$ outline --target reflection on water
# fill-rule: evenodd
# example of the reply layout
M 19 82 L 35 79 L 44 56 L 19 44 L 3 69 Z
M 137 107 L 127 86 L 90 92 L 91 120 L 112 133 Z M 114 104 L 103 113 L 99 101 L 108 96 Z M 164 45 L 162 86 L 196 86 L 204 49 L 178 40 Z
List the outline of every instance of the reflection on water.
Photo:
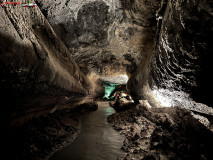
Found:
M 120 149 L 123 143 L 124 137 L 120 135 L 117 131 L 115 131 L 107 121 L 107 117 L 115 112 L 114 109 L 109 106 L 108 102 L 98 102 L 99 108 L 96 112 L 90 113 L 82 117 L 82 125 L 81 132 L 74 142 L 68 146 L 57 152 L 49 159 L 54 160 L 115 160 L 120 156 L 124 153 Z
M 106 107 L 108 108 L 104 108 L 105 112 L 105 115 L 108 116 L 113 114 L 114 112 L 115 114 L 115 110 L 111 107 Z

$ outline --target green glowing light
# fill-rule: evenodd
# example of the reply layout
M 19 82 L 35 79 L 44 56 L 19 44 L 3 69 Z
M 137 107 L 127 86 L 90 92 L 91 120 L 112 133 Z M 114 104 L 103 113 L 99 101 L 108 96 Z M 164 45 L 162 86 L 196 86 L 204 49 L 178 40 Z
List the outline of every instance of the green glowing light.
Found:
M 104 85 L 105 90 L 105 94 L 103 98 L 105 98 L 109 99 L 110 98 L 110 94 L 115 90 L 116 86 L 121 85 L 119 84 L 112 83 L 108 82 L 105 82 Z

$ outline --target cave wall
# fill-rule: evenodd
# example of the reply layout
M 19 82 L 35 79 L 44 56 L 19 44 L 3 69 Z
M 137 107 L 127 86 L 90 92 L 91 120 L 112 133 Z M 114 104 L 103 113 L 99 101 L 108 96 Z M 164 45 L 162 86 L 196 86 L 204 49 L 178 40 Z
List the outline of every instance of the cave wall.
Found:
M 48 0 L 42 1 L 36 1 L 39 6 L 56 33 L 61 39 L 69 50 L 76 62 L 80 67 L 81 71 L 85 73 L 90 80 L 94 82 L 92 88 L 93 97 L 99 97 L 103 91 L 103 86 L 100 86 L 99 79 L 107 81 L 109 79 L 117 79 L 120 75 L 129 76 L 134 73 L 140 64 L 142 58 L 146 59 L 145 53 L 146 47 L 143 43 L 146 38 L 155 34 L 156 26 L 155 14 L 160 5 L 160 2 L 156 0 L 142 1 L 144 0 L 109 0 L 111 1 L 105 0 L 64 0 L 56 1 Z M 115 82 L 119 84 L 119 80 Z
M 140 64 L 136 70 L 133 73 L 132 72 L 127 85 L 128 90 L 135 101 L 136 102 L 141 99 L 148 99 L 146 93 L 148 93 L 149 89 L 150 76 L 150 66 L 155 47 L 155 43 L 156 33 L 158 29 L 157 27 L 156 12 L 160 9 L 161 5 L 160 1 L 151 0 L 147 1 L 139 0 L 137 0 L 133 2 L 135 3 L 130 3 L 133 1 L 125 1 L 127 6 L 126 11 L 127 12 L 131 15 L 130 18 L 133 19 L 137 19 L 138 23 L 142 24 L 144 28 L 144 30 L 143 35 L 140 41 L 142 48 L 141 46 L 140 55 L 141 59 L 140 60 Z
M 46 0 L 44 1 L 36 1 L 38 7 L 32 9 L 15 6 L 0 6 L 1 18 L 0 31 L 1 39 L 0 43 L 1 95 L 1 100 L 5 106 L 1 113 L 4 120 L 15 116 L 19 113 L 48 109 L 57 104 L 66 104 L 80 99 L 90 92 L 90 88 L 94 89 L 95 87 L 91 85 L 87 77 L 91 77 L 95 79 L 102 76 L 106 76 L 126 74 L 130 77 L 127 87 L 130 93 L 137 102 L 140 99 L 149 99 L 151 104 L 157 107 L 155 98 L 150 91 L 155 87 L 167 89 L 170 91 L 180 91 L 188 94 L 198 101 L 212 106 L 211 95 L 206 92 L 212 89 L 212 80 L 211 73 L 212 65 L 211 61 L 212 43 L 211 39 L 212 35 L 212 2 L 198 0 L 188 1 L 184 0 L 177 2 L 170 0 L 164 0 L 160 1 L 154 0 L 110 0 L 112 1 L 103 0 L 99 1 L 95 0 L 62 0 L 58 1 Z
M 1 79 L 0 84 L 0 90 L 1 94 L 0 98 L 1 104 L 1 125 L 9 123 L 10 120 L 27 115 L 26 119 L 28 119 L 40 111 L 48 110 L 52 110 L 56 105 L 60 106 L 66 104 L 71 104 L 80 100 L 90 92 L 90 82 L 81 71 L 71 56 L 68 50 L 63 43 L 57 36 L 38 7 L 32 8 L 27 8 L 16 5 L 5 5 L 0 7 L 0 56 L 0 75 Z M 18 120 L 14 123 L 23 123 Z
M 169 99 L 174 99 L 167 105 L 182 105 L 191 106 L 194 108 L 199 107 L 201 104 L 196 105 L 192 100 L 212 106 L 211 95 L 207 92 L 212 90 L 212 83 L 211 70 L 213 67 L 211 62 L 213 45 L 212 39 L 213 27 L 212 29 L 213 17 L 212 9 L 213 3 L 210 1 L 192 0 L 194 1 L 181 0 L 183 1 L 162 0 L 161 6 L 155 15 L 157 22 L 156 35 L 154 39 L 154 44 L 150 43 L 154 48 L 147 51 L 147 55 L 149 55 L 150 63 L 147 63 L 142 60 L 141 65 L 131 77 L 128 86 L 136 100 L 141 99 L 149 99 L 154 106 L 159 106 L 156 100 L 156 96 L 150 91 L 154 88 L 163 94 L 159 98 L 163 101 L 165 96 Z M 189 103 L 183 102 L 190 99 Z
M 82 71 L 90 77 L 97 79 L 101 76 L 114 76 L 122 74 L 127 74 L 130 78 L 127 86 L 129 91 L 136 101 L 140 99 L 149 99 L 153 105 L 157 103 L 150 90 L 156 89 L 166 89 L 166 92 L 175 92 L 176 98 L 180 96 L 187 99 L 193 98 L 196 101 L 212 105 L 210 95 L 206 91 L 212 89 L 210 71 L 212 67 L 211 63 L 212 41 L 211 43 L 212 31 L 212 2 L 208 1 L 195 0 L 191 1 L 184 0 L 180 1 L 164 0 L 159 1 L 155 0 L 110 0 L 112 1 L 103 0 L 99 1 L 95 0 L 66 0 L 54 1 L 49 0 L 45 1 L 36 1 L 51 25 L 67 47 L 77 63 L 78 63 Z M 167 105 L 179 105 L 179 103 L 173 102 Z M 172 94 L 163 93 L 163 95 L 168 97 Z
M 141 43 L 144 34 L 146 34 L 148 27 L 153 26 L 152 23 L 155 23 L 153 16 L 149 16 L 159 7 L 159 2 L 154 0 L 145 1 L 137 0 L 132 1 L 128 0 L 121 1 L 119 0 L 74 0 L 62 0 L 58 1 L 47 0 L 43 1 L 36 1 L 53 28 L 62 40 L 69 50 L 78 64 L 79 64 L 83 72 L 89 75 L 95 74 L 99 76 L 110 76 L 124 74 L 131 74 L 136 70 L 140 63 L 140 56 L 143 46 Z M 147 18 L 140 18 L 142 13 Z
M 213 41 L 212 42 L 213 30 L 212 26 L 213 24 L 213 13 L 212 9 L 213 5 L 213 2 L 205 0 L 183 1 L 176 2 L 169 0 L 165 5 L 165 10 L 159 12 L 158 16 L 163 18 L 159 20 L 159 36 L 157 40 L 155 52 L 152 63 L 152 76 L 157 86 L 162 88 L 166 88 L 172 90 L 177 90 L 186 92 L 190 94 L 196 101 L 208 104 L 208 105 L 213 106 L 211 99 L 211 94 L 207 93 L 213 89 L 211 71 L 213 67 L 212 61 Z

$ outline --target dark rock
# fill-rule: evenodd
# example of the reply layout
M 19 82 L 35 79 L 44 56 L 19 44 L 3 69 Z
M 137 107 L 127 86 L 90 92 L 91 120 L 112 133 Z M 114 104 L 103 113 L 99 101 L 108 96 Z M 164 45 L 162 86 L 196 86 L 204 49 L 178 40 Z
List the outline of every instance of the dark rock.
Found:
M 77 106 L 77 110 L 82 113 L 86 112 L 90 111 L 88 112 L 96 111 L 98 108 L 98 104 L 95 102 L 90 102 L 88 103 L 79 104 L 81 105 Z
M 213 32 L 211 25 L 212 23 L 212 2 L 196 0 L 192 2 L 185 1 L 176 2 L 169 0 L 161 0 L 161 6 L 157 12 L 156 17 L 154 17 L 154 14 L 146 15 L 147 19 L 144 20 L 150 20 L 150 24 L 157 27 L 155 31 L 155 35 L 150 34 L 150 40 L 146 39 L 143 45 L 144 45 L 141 59 L 141 63 L 136 72 L 132 74 L 128 83 L 128 88 L 136 103 L 141 99 L 148 99 L 152 106 L 164 106 L 168 107 L 177 105 L 183 107 L 193 110 L 197 110 L 201 104 L 194 103 L 190 98 L 196 101 L 212 106 L 211 96 L 206 92 L 213 89 L 212 79 L 209 75 L 213 66 L 211 62 L 213 46 L 211 39 Z M 137 5 L 137 1 L 124 1 L 125 7 L 131 11 L 131 18 L 135 19 L 139 23 L 137 18 L 135 18 L 136 13 L 141 14 L 141 19 L 145 18 Z M 163 89 L 162 96 L 170 99 L 170 103 L 165 104 L 150 91 L 153 90 L 157 90 Z M 153 18 L 156 18 L 157 23 L 151 23 Z M 203 108 L 198 110 L 205 113 L 204 105 Z M 179 100 L 178 97 L 183 97 L 180 99 L 186 99 L 183 101 Z M 131 7 L 136 7 L 133 13 Z M 145 1 L 148 3 L 152 3 L 154 1 Z
M 11 151 L 15 154 L 8 154 L 13 159 L 39 159 L 46 158 L 55 148 L 59 148 L 72 141 L 79 129 L 79 114 L 98 109 L 95 102 L 87 103 L 88 99 L 102 97 L 103 89 L 101 79 L 114 79 L 122 75 L 128 76 L 129 80 L 127 85 L 128 91 L 138 105 L 132 104 L 116 104 L 115 109 L 119 112 L 107 118 L 112 123 L 114 127 L 127 136 L 123 148 L 127 153 L 124 159 L 213 159 L 212 152 L 212 131 L 208 129 L 212 127 L 211 118 L 202 119 L 205 126 L 201 124 L 201 118 L 195 119 L 193 115 L 188 111 L 179 107 L 165 108 L 151 108 L 149 102 L 153 107 L 166 106 L 180 106 L 209 116 L 213 115 L 213 109 L 192 100 L 212 106 L 211 94 L 206 91 L 213 91 L 211 71 L 212 67 L 213 35 L 212 18 L 213 20 L 212 2 L 206 0 L 182 1 L 162 0 L 114 0 L 110 1 L 104 0 L 97 1 L 85 0 L 47 0 L 43 1 L 36 1 L 39 7 L 31 8 L 23 8 L 16 6 L 0 5 L 0 66 L 1 118 L 0 125 L 2 133 L 0 144 L 7 150 Z M 78 105 L 76 111 L 58 111 L 65 108 L 74 108 Z M 8 129 L 9 125 L 14 127 Z
M 78 134 L 80 130 L 80 116 L 78 112 L 74 110 L 63 110 L 61 111 L 57 111 L 53 113 L 46 116 L 43 116 L 39 118 L 34 118 L 23 125 L 15 128 L 6 129 L 0 133 L 1 137 L 0 141 L 1 145 L 1 153 L 9 159 L 46 159 L 57 150 L 71 143 L 75 139 Z
M 22 7 L 11 6 L 11 7 L 0 6 L 0 12 L 2 16 L 0 19 L 2 23 L 0 25 L 0 69 L 1 71 L 0 75 L 1 79 L 0 86 L 0 98 L 2 106 L 3 106 L 1 114 L 2 119 L 0 125 L 7 125 L 10 123 L 14 125 L 20 125 L 24 123 L 29 119 L 49 112 L 57 105 L 73 104 L 74 103 L 81 100 L 85 95 L 89 93 L 90 82 L 80 70 L 67 49 L 60 39 L 58 38 L 48 22 L 38 8 L 34 8 L 34 13 L 30 15 L 30 10 L 23 12 Z
M 122 103 L 118 101 L 117 100 L 115 104 L 113 104 L 113 108 L 118 112 L 124 111 L 129 109 L 134 106 L 135 106 L 133 102 L 123 103 Z
M 212 2 L 206 1 L 194 1 L 193 3 L 185 1 L 175 3 L 169 0 L 165 8 L 163 16 L 162 23 L 160 27 L 160 32 L 159 37 L 157 41 L 155 53 L 153 57 L 152 68 L 152 76 L 157 86 L 160 87 L 178 90 L 182 90 L 191 94 L 195 100 L 205 103 L 212 106 L 213 104 L 209 96 L 206 92 L 208 90 L 212 90 L 213 86 L 210 82 L 212 81 L 212 77 L 209 76 L 210 68 L 212 68 L 211 55 L 213 49 L 212 46 L 212 41 L 210 41 L 210 37 L 213 35 L 213 31 L 211 27 L 208 26 L 212 24 L 212 13 L 209 9 L 210 5 L 212 5 Z
M 133 107 L 131 109 L 121 112 L 115 114 L 108 117 L 108 121 L 117 129 L 119 128 L 121 133 L 123 133 L 126 137 L 123 147 L 122 147 L 127 154 L 123 159 L 178 159 L 200 159 L 202 156 L 210 160 L 213 156 L 212 152 L 210 150 L 212 143 L 213 133 L 190 114 L 190 112 L 186 110 L 179 107 L 165 108 L 161 108 L 142 109 L 140 114 L 137 113 L 140 112 Z M 137 108 L 145 108 L 143 105 L 139 106 L 138 104 Z
M 160 3 L 156 1 L 149 5 L 145 2 L 141 1 L 136 1 L 131 3 L 127 1 L 120 2 L 119 0 L 111 1 L 86 1 L 82 0 L 76 1 L 73 5 L 72 1 L 54 1 L 48 0 L 38 2 L 41 9 L 45 14 L 47 19 L 55 30 L 57 34 L 68 48 L 76 61 L 80 65 L 82 70 L 89 76 L 96 74 L 96 76 L 110 76 L 128 73 L 133 73 L 139 65 L 140 61 L 139 59 L 142 46 L 140 40 L 144 34 L 144 29 L 142 25 L 149 25 L 150 21 L 145 21 L 145 24 L 144 21 L 138 22 L 141 18 L 136 12 L 142 12 L 147 15 L 155 14 L 158 9 Z M 134 10 L 134 20 L 137 24 L 131 20 L 132 19 L 125 14 L 132 14 Z M 134 3 L 138 5 L 135 12 Z M 138 8 L 144 5 L 148 8 Z M 131 4 L 131 8 L 125 7 Z M 96 83 L 97 88 L 100 87 Z M 148 20 L 148 17 L 143 18 Z M 125 55 L 131 55 L 131 57 L 127 56 Z M 144 3 L 141 6 L 140 3 Z

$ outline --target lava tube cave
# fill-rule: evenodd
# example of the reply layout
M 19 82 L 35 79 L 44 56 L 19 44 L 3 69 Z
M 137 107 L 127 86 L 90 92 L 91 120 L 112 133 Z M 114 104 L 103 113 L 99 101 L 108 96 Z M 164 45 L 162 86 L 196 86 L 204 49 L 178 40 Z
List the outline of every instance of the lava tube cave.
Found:
M 213 1 L 209 0 L 97 0 L 34 0 L 30 1 L 22 0 L 18 2 L 0 0 L 0 90 L 1 94 L 0 99 L 1 104 L 0 121 L 1 133 L 0 140 L 2 157 L 9 160 L 120 160 L 213 160 L 212 148 L 213 144 L 213 103 L 212 99 L 213 83 L 212 71 L 213 67 L 212 59 L 213 47 Z

